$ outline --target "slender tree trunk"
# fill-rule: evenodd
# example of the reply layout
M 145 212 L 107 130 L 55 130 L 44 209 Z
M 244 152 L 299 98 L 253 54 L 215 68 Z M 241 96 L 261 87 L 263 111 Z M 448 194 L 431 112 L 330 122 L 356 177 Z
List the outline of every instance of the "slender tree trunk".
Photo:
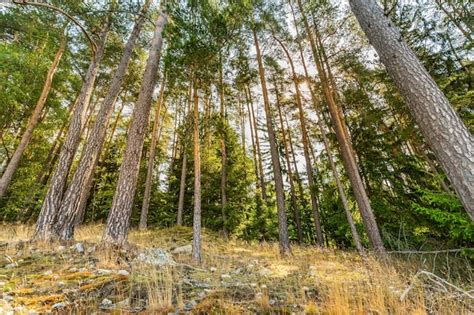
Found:
M 472 30 L 469 26 L 471 25 L 467 24 L 467 25 L 470 29 L 470 31 L 467 31 L 462 24 L 457 21 L 455 17 L 453 17 L 453 14 L 446 9 L 443 4 L 444 1 L 439 0 L 435 0 L 436 3 L 439 8 L 445 13 L 448 18 L 449 21 L 455 25 L 458 29 L 464 36 L 467 39 L 472 42 L 472 36 L 471 38 Z
M 288 234 L 286 210 L 285 209 L 285 203 L 283 182 L 280 163 L 276 141 L 276 138 L 273 126 L 271 108 L 266 85 L 264 68 L 259 44 L 257 34 L 255 29 L 252 29 L 257 56 L 260 81 L 263 95 L 267 126 L 273 170 L 274 176 L 278 215 L 279 235 L 280 253 L 283 255 L 290 255 L 291 251 Z
M 283 120 L 281 105 L 279 101 L 279 93 L 277 83 L 274 78 L 274 86 L 275 90 L 278 113 L 280 125 L 283 141 L 284 146 L 285 158 L 288 174 L 288 178 L 290 186 L 290 194 L 293 211 L 296 226 L 298 241 L 301 245 L 303 238 L 300 213 L 297 200 L 296 192 L 294 184 L 294 177 L 291 165 L 286 132 Z
M 180 185 L 178 205 L 177 220 L 177 225 L 180 226 L 183 224 L 183 217 L 184 201 L 186 186 L 187 164 L 187 156 L 186 145 L 185 141 L 186 133 L 182 140 L 182 163 L 180 181 Z M 189 116 L 190 108 L 191 110 L 192 88 L 194 83 L 191 80 L 190 84 L 187 101 L 188 101 L 188 109 L 187 111 Z M 186 125 L 186 116 L 187 118 L 186 111 L 183 115 L 183 125 L 187 126 Z M 185 126 L 185 132 L 187 129 Z
M 253 123 L 253 127 L 255 134 L 255 140 L 258 156 L 258 161 L 260 186 L 262 195 L 262 198 L 268 206 L 269 201 L 268 198 L 266 191 L 266 186 L 263 168 L 263 159 L 258 132 L 258 127 L 251 93 L 250 88 L 251 87 L 247 86 L 249 100 L 251 111 Z
M 135 107 L 128 133 L 128 137 L 125 151 L 117 186 L 108 218 L 106 228 L 102 239 L 104 243 L 118 246 L 122 246 L 126 241 L 130 223 L 130 219 L 141 157 L 142 153 L 144 138 L 144 132 L 147 126 L 151 105 L 152 94 L 156 84 L 162 45 L 163 40 L 162 33 L 167 21 L 167 15 L 165 11 L 161 11 L 157 22 L 152 41 L 140 91 Z
M 59 48 L 47 73 L 42 91 L 20 141 L 20 142 L 10 160 L 0 180 L 0 198 L 3 198 L 16 170 L 18 167 L 22 156 L 33 135 L 34 130 L 40 120 L 42 112 L 51 88 L 53 78 L 66 47 L 66 38 L 63 34 Z
M 150 200 L 153 175 L 153 169 L 156 152 L 157 141 L 158 137 L 158 127 L 160 118 L 161 110 L 164 100 L 164 88 L 166 79 L 164 76 L 159 96 L 156 107 L 153 127 L 152 134 L 152 138 L 149 150 L 147 168 L 147 174 L 145 184 L 145 189 L 144 193 L 139 226 L 139 230 L 146 230 L 147 226 L 147 219 Z
M 301 0 L 297 0 L 305 27 L 307 32 L 307 37 L 310 42 L 324 96 L 328 105 L 329 110 L 341 153 L 345 168 L 348 174 L 363 221 L 367 233 L 370 241 L 375 251 L 384 254 L 385 250 L 372 209 L 359 172 L 345 124 L 341 117 L 338 107 L 334 98 L 334 94 L 331 88 L 327 75 L 322 66 L 321 57 L 316 44 L 314 40 L 302 5 Z
M 228 236 L 226 225 L 227 219 L 226 213 L 227 197 L 226 185 L 227 187 L 227 156 L 225 139 L 226 135 L 226 129 L 225 104 L 223 73 L 222 54 L 220 57 L 221 61 L 219 69 L 219 87 L 220 109 L 220 113 L 222 133 L 220 143 L 221 141 L 221 181 L 220 185 L 221 195 L 221 211 L 223 224 L 222 226 L 222 230 L 225 240 Z
M 372 0 L 351 0 L 350 5 L 362 28 L 379 55 L 388 72 L 398 87 L 428 144 L 435 154 L 461 200 L 472 221 L 474 221 L 474 139 L 452 107 L 446 97 L 436 84 L 414 53 L 405 42 L 396 28 L 383 14 L 379 6 Z
M 79 161 L 78 166 L 64 195 L 55 226 L 55 231 L 61 239 L 67 240 L 73 238 L 74 227 L 79 220 L 83 217 L 82 213 L 85 207 L 93 181 L 94 171 L 99 159 L 105 141 L 111 115 L 112 115 L 117 98 L 137 40 L 145 20 L 145 15 L 151 1 L 147 1 L 142 9 L 142 13 L 136 22 L 125 47 L 123 55 L 111 81 L 107 94 L 102 103 L 84 148 L 83 153 Z
M 59 156 L 59 160 L 54 172 L 39 215 L 36 225 L 36 229 L 33 238 L 39 240 L 49 240 L 54 237 L 53 232 L 53 226 L 60 206 L 68 175 L 71 166 L 81 137 L 81 131 L 86 121 L 84 114 L 88 106 L 91 96 L 101 60 L 104 54 L 105 44 L 110 26 L 111 22 L 109 18 L 104 28 L 100 35 L 99 41 L 95 55 L 89 66 L 77 103 L 74 108 L 70 123 Z
M 193 227 L 192 256 L 193 263 L 201 263 L 201 171 L 200 152 L 199 129 L 199 101 L 196 80 L 194 83 L 194 94 L 193 98 L 194 102 L 193 136 L 193 145 L 194 167 L 194 204 Z
M 316 228 L 317 240 L 319 246 L 324 247 L 324 243 L 323 236 L 320 219 L 317 196 L 315 190 L 315 184 L 312 165 L 310 156 L 309 143 L 308 135 L 306 125 L 304 112 L 301 99 L 301 95 L 298 83 L 297 75 L 294 66 L 292 58 L 284 44 L 280 40 L 274 36 L 274 37 L 283 49 L 288 59 L 292 73 L 292 79 L 295 87 L 296 95 L 296 102 L 298 110 L 301 130 L 302 136 L 303 148 L 308 179 L 308 184 L 310 192 L 313 216 L 314 218 L 314 223 Z

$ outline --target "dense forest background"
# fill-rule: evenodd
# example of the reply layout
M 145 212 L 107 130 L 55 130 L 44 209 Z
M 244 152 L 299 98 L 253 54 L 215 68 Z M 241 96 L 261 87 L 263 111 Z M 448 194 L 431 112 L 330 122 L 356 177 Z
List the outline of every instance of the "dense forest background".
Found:
M 140 226 L 156 228 L 193 224 L 196 156 L 200 159 L 202 227 L 247 240 L 277 240 L 279 235 L 278 206 L 278 180 L 275 174 L 275 152 L 281 166 L 289 239 L 294 242 L 338 248 L 352 248 L 356 246 L 346 210 L 350 210 L 363 247 L 370 245 L 351 182 L 339 150 L 340 140 L 336 135 L 325 89 L 330 88 L 341 119 L 347 127 L 346 135 L 385 246 L 389 250 L 473 247 L 474 226 L 436 157 L 427 144 L 401 95 L 365 36 L 346 1 L 244 1 L 240 3 L 211 1 L 167 1 L 168 21 L 163 32 L 163 45 L 150 116 L 144 120 L 144 142 L 132 206 L 131 227 L 137 227 L 144 208 L 149 209 Z M 0 7 L 0 173 L 4 173 L 23 137 L 45 86 L 45 79 L 56 59 L 57 64 L 50 88 L 36 125 L 6 191 L 0 199 L 0 217 L 3 222 L 36 223 L 64 147 L 82 87 L 89 82 L 91 60 L 97 61 L 97 73 L 89 102 L 85 102 L 82 125 L 73 129 L 81 134 L 66 180 L 70 184 L 85 151 L 86 143 L 98 135 L 94 125 L 106 100 L 132 28 L 142 18 L 143 25 L 115 99 L 110 102 L 112 110 L 105 121 L 105 139 L 89 182 L 82 182 L 78 193 L 84 210 L 74 224 L 106 221 L 113 202 L 133 114 L 136 110 L 156 21 L 160 15 L 159 4 L 134 1 L 87 2 L 77 1 L 49 1 L 50 5 L 74 17 L 75 22 L 57 10 L 28 4 L 9 4 Z M 472 6 L 468 1 L 409 1 L 383 0 L 378 3 L 436 82 L 471 133 L 474 129 L 473 111 Z M 193 129 L 198 126 L 200 153 L 193 144 Z M 262 89 L 260 67 L 266 68 L 266 87 Z M 318 56 L 314 55 L 308 36 L 316 42 Z M 322 76 L 315 57 L 319 60 L 326 76 Z M 102 61 L 96 60 L 103 45 Z M 346 202 L 341 201 L 341 191 L 345 194 Z M 197 101 L 199 112 L 192 111 Z

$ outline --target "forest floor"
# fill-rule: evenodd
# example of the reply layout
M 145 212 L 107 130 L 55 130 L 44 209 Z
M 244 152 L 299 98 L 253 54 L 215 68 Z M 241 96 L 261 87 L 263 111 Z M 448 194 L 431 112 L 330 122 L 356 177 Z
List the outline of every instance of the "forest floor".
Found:
M 28 243 L 33 228 L 19 225 L 10 226 L 4 225 L 0 227 L 0 288 L 3 294 L 0 304 L 0 314 L 68 313 L 127 314 L 252 314 L 429 314 L 471 314 L 474 309 L 474 300 L 470 280 L 454 284 L 427 272 L 419 272 L 423 265 L 392 257 L 388 263 L 369 256 L 365 261 L 353 252 L 337 250 L 323 250 L 308 246 L 293 246 L 293 257 L 280 258 L 277 245 L 273 243 L 248 243 L 236 240 L 224 241 L 215 233 L 203 232 L 203 263 L 199 266 L 191 264 L 190 249 L 192 234 L 191 228 L 176 228 L 143 232 L 131 231 L 129 238 L 131 246 L 127 251 L 115 252 L 97 249 L 103 226 L 97 225 L 83 227 L 76 232 L 76 242 L 67 245 Z

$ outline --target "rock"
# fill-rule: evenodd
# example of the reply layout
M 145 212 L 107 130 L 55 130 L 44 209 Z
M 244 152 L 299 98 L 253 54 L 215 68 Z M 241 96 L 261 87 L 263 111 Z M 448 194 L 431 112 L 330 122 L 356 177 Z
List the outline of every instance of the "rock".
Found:
M 117 273 L 119 275 L 128 276 L 131 274 L 126 270 L 119 270 Z
M 170 254 L 166 251 L 162 249 L 156 248 L 152 249 L 149 249 L 141 253 L 136 257 L 135 261 L 147 264 L 158 266 L 174 265 L 176 263 L 175 262 Z
M 97 272 L 99 274 L 111 274 L 112 272 L 111 270 L 107 269 L 98 269 Z
M 94 246 L 92 246 L 88 248 L 86 252 L 90 254 L 91 253 L 95 252 L 96 251 L 96 247 Z
M 184 245 L 186 246 L 181 246 L 174 249 L 173 249 L 171 253 L 174 254 L 191 254 L 192 252 L 192 245 Z
M 47 271 L 42 274 L 44 275 L 52 275 L 53 274 L 52 270 L 47 270 Z
M 117 306 L 122 307 L 128 307 L 130 305 L 130 301 L 127 297 L 127 299 L 121 301 L 117 303 Z
M 55 309 L 60 309 L 65 307 L 66 305 L 66 303 L 64 302 L 59 302 L 57 303 L 56 303 L 53 305 L 52 306 L 53 311 Z
M 252 288 L 256 288 L 257 286 L 257 284 L 255 283 L 251 283 L 250 285 Z
M 240 268 L 238 268 L 232 272 L 235 274 L 240 274 L 242 271 L 242 269 Z
M 214 273 L 215 271 L 216 273 L 217 268 L 213 267 L 212 268 L 211 266 L 210 271 Z
M 270 274 L 272 272 L 269 269 L 264 267 L 265 268 L 260 269 L 258 272 L 258 274 L 262 276 L 266 276 Z
M 69 272 L 73 273 L 78 272 L 78 268 L 72 267 L 74 268 L 70 268 L 69 271 Z
M 110 300 L 106 298 L 104 298 L 101 302 L 101 304 L 100 302 L 101 307 L 108 307 L 114 304 L 113 303 L 111 300 Z
M 3 300 L 5 300 L 7 302 L 12 302 L 14 298 L 10 295 L 8 294 L 3 294 Z
M 306 292 L 310 290 L 308 287 L 302 287 L 302 289 L 305 293 Z
M 88 270 L 85 268 L 81 268 L 77 270 L 79 271 L 77 272 L 84 272 Z
M 77 244 L 73 245 L 73 248 L 77 253 L 82 254 L 85 252 L 84 245 L 81 243 L 75 243 Z
M 56 251 L 61 252 L 65 251 L 66 249 L 66 247 L 61 245 L 62 246 L 58 246 L 56 249 Z
M 6 269 L 14 268 L 16 265 L 17 264 L 11 263 L 6 265 L 3 267 Z
M 193 307 L 197 305 L 197 302 L 195 300 L 191 300 L 190 302 L 185 304 L 184 309 L 185 311 L 189 311 L 193 309 Z
M 262 289 L 267 289 L 267 285 L 263 284 L 259 287 Z
M 277 303 L 274 299 L 270 299 L 268 303 L 270 303 L 268 304 L 272 306 L 275 305 Z
M 231 279 L 231 276 L 228 274 L 222 274 L 221 277 L 222 280 L 227 280 Z

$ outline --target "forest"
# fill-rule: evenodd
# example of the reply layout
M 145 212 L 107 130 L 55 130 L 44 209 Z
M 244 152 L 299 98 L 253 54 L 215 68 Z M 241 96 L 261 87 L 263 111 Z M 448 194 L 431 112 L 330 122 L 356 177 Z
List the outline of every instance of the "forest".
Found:
M 92 312 L 96 311 L 153 314 L 468 314 L 474 311 L 473 267 L 474 251 L 474 173 L 473 4 L 464 0 L 110 0 L 104 1 L 12 0 L 0 2 L 0 286 L 0 314 Z

